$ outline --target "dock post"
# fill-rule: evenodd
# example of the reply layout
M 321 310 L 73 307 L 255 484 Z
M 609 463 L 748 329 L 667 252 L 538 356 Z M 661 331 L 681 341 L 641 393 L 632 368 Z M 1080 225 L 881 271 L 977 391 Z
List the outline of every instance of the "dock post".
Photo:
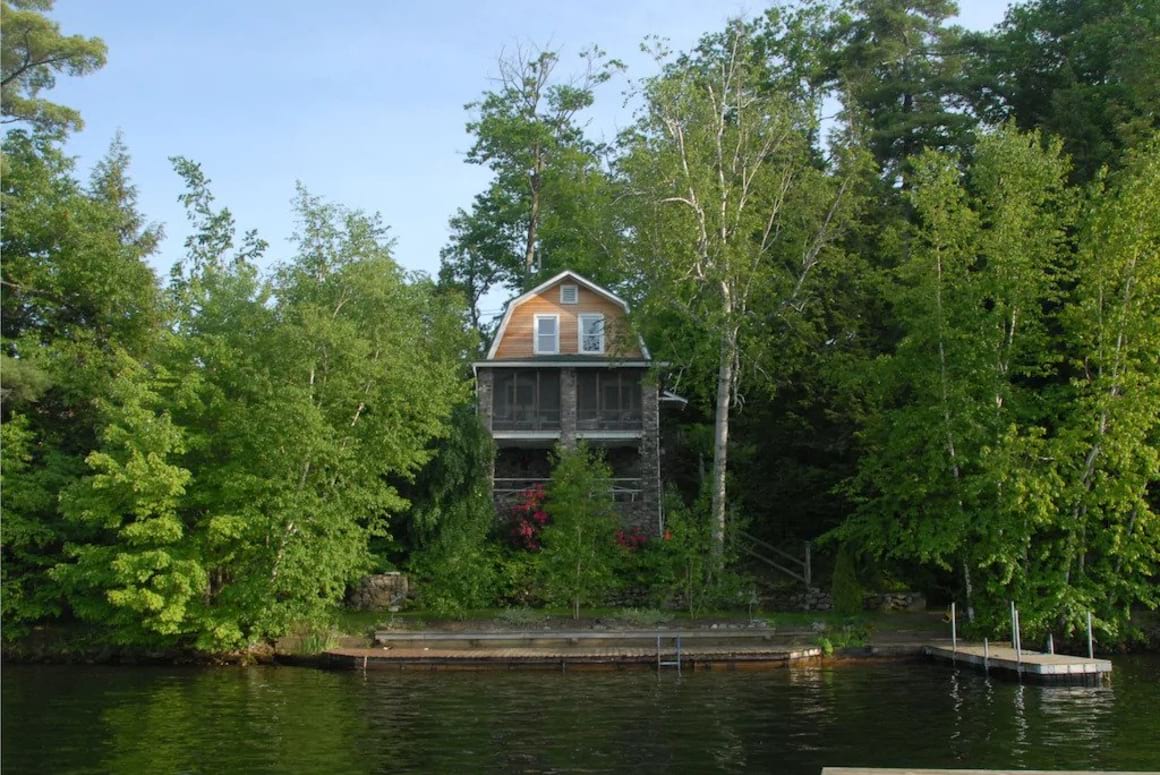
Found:
M 989 671 L 989 645 L 988 638 L 984 636 L 984 668 L 985 672 Z
M 952 651 L 957 653 L 957 638 L 956 615 L 956 603 L 952 601 L 950 611 L 952 635 Z
M 1053 634 L 1049 632 L 1047 636 L 1047 650 L 1049 654 L 1054 654 Z
M 1015 627 L 1016 647 L 1017 655 L 1021 655 L 1022 648 L 1021 639 L 1021 624 L 1020 617 L 1017 607 L 1015 613 Z
M 1093 636 L 1092 627 L 1092 615 L 1090 611 L 1087 614 L 1087 632 L 1088 654 L 1088 658 L 1090 659 L 1094 658 Z
M 1010 603 L 1011 639 L 1011 645 L 1014 650 L 1018 651 L 1017 637 L 1016 611 L 1014 602 L 1012 599 Z

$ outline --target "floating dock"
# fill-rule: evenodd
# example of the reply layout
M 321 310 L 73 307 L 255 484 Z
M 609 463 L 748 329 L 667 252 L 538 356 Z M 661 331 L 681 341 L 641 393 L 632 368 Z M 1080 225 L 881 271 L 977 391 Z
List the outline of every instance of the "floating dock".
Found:
M 1112 663 L 1108 660 L 1022 650 L 1018 653 L 1008 644 L 960 644 L 956 646 L 940 645 L 928 645 L 923 649 L 927 655 L 938 660 L 968 665 L 982 669 L 1000 671 L 1042 682 L 1097 682 L 1112 672 Z

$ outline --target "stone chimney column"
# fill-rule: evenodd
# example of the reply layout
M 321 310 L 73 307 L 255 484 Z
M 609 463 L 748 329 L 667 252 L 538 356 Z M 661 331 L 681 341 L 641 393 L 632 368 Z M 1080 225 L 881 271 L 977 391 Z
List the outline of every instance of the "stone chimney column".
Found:
M 576 445 L 577 417 L 577 407 L 578 401 L 576 371 L 575 367 L 563 367 L 560 373 L 560 388 L 561 392 L 560 401 L 561 414 L 560 423 L 560 441 L 562 446 L 571 449 Z
M 660 535 L 662 527 L 660 465 L 659 390 L 658 383 L 648 374 L 644 374 L 641 381 L 642 398 L 641 402 L 642 418 L 642 432 L 639 446 L 641 486 L 641 510 L 648 532 L 654 535 Z

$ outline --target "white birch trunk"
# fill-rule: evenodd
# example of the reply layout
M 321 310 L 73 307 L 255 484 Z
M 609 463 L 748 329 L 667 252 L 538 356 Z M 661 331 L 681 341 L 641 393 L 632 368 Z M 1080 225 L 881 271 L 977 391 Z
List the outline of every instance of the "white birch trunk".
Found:
M 714 454 L 711 511 L 711 528 L 713 557 L 718 567 L 723 562 L 726 519 L 726 482 L 729 421 L 737 344 L 735 330 L 730 329 L 722 336 L 718 374 L 714 431 Z

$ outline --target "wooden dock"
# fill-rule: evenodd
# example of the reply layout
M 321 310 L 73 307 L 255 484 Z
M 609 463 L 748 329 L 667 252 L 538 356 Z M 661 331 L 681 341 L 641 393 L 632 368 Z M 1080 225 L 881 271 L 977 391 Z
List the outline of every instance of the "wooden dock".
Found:
M 337 648 L 324 652 L 325 665 L 337 668 L 368 670 L 443 669 L 550 669 L 554 670 L 589 669 L 676 668 L 677 651 L 672 643 L 664 643 L 659 653 L 656 647 L 616 646 L 523 647 L 503 648 L 488 647 L 442 648 L 421 647 Z M 680 653 L 680 670 L 765 668 L 785 666 L 793 662 L 820 658 L 821 650 L 815 647 L 793 649 L 728 645 L 683 647 Z
M 938 660 L 968 665 L 982 669 L 1006 672 L 1044 682 L 1081 682 L 1098 681 L 1112 672 L 1112 663 L 1108 660 L 1022 650 L 1019 654 L 1008 644 L 991 644 L 985 648 L 982 644 L 960 644 L 956 647 L 948 645 L 927 645 L 924 650 L 927 655 Z
M 823 767 L 821 775 L 1160 775 L 1144 771 L 1125 772 L 1121 771 L 1022 770 L 1006 769 L 928 769 L 894 768 L 836 767 Z

